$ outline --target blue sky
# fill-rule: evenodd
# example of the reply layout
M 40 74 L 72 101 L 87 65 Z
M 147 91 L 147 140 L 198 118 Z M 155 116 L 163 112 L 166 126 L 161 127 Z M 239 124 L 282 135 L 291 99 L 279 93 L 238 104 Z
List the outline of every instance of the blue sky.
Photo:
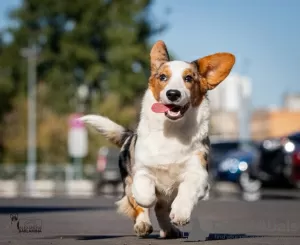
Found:
M 152 13 L 159 20 L 166 20 L 169 24 L 169 29 L 156 38 L 164 40 L 171 52 L 175 54 L 177 58 L 189 61 L 216 52 L 231 52 L 236 55 L 237 61 L 233 71 L 245 73 L 253 80 L 253 90 L 252 103 L 254 107 L 268 107 L 272 105 L 280 106 L 282 101 L 282 94 L 286 92 L 300 93 L 300 80 L 298 76 L 300 67 L 300 34 L 299 30 L 300 18 L 300 0 L 294 0 L 208 0 L 156 0 L 152 9 Z M 0 29 L 7 23 L 5 14 L 8 8 L 16 6 L 21 0 L 0 0 Z M 164 10 L 168 6 L 172 12 L 166 16 Z

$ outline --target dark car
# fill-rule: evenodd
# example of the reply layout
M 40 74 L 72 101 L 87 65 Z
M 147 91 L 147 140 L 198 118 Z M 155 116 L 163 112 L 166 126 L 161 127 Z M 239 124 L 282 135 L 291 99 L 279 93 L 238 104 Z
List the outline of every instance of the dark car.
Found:
M 214 180 L 218 178 L 218 167 L 220 163 L 226 154 L 230 151 L 235 150 L 239 148 L 239 143 L 236 141 L 212 141 L 211 144 L 211 149 L 209 163 L 209 167 L 211 175 Z
M 290 184 L 294 187 L 300 187 L 300 132 L 296 132 L 298 133 L 291 134 L 286 137 L 283 137 L 282 141 L 283 143 L 283 151 L 285 155 L 284 161 L 285 167 L 285 173 L 284 171 L 285 176 Z
M 223 181 L 230 182 L 238 184 L 240 188 L 244 191 L 246 190 L 251 191 L 259 189 L 261 185 L 257 178 L 259 153 L 258 146 L 256 142 L 250 141 L 224 141 L 210 144 L 212 148 L 211 157 L 212 170 L 214 177 L 214 181 Z
M 264 140 L 260 146 L 261 156 L 260 154 L 259 170 L 259 177 L 265 185 L 270 186 L 298 186 L 300 179 L 300 160 L 299 156 L 300 148 L 300 133 L 294 133 L 286 136 Z
M 220 165 L 231 153 L 234 154 L 241 154 L 239 155 L 246 153 L 246 158 L 250 156 L 249 155 L 250 153 L 251 157 L 257 157 L 258 151 L 258 146 L 256 142 L 252 141 L 229 140 L 228 140 L 224 140 L 220 141 L 212 141 L 211 144 L 211 152 L 209 162 L 210 170 L 213 176 L 213 178 L 218 178 L 219 174 Z
M 96 194 L 100 195 L 108 191 L 104 191 L 104 188 L 108 186 L 108 187 L 112 187 L 112 190 L 109 190 L 109 194 L 117 194 L 118 190 L 117 188 L 121 182 L 121 177 L 119 169 L 119 155 L 120 151 L 118 148 L 112 147 L 103 147 L 99 149 L 97 163 L 97 167 L 98 177 L 96 180 Z
M 292 185 L 298 188 L 300 188 L 300 146 L 296 146 L 294 151 L 291 155 L 290 159 L 291 169 L 290 177 L 290 181 Z

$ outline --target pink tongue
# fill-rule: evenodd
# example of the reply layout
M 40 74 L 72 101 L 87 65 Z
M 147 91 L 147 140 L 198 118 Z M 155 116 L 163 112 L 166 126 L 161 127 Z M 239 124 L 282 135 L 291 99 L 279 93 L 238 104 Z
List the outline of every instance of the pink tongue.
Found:
M 165 105 L 161 103 L 154 103 L 151 108 L 153 112 L 158 113 L 163 113 L 170 110 L 172 107 L 168 105 Z

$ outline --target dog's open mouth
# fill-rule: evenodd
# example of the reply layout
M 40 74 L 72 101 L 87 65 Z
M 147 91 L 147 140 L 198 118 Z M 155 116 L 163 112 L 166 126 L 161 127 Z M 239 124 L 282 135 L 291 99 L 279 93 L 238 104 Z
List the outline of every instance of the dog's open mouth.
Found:
M 165 116 L 172 120 L 176 120 L 182 118 L 189 107 L 189 103 L 185 104 L 187 105 L 182 106 L 171 104 L 165 105 L 161 103 L 154 103 L 151 108 L 153 112 L 160 113 L 165 113 Z

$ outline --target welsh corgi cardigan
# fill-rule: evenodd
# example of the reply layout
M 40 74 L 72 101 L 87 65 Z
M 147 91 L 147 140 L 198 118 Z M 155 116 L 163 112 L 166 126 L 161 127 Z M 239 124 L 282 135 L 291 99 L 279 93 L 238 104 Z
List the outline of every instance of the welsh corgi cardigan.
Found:
M 163 41 L 157 41 L 152 48 L 150 55 L 151 65 L 151 75 L 149 79 L 148 86 L 143 99 L 140 120 L 136 131 L 132 131 L 121 126 L 102 116 L 94 115 L 83 116 L 81 120 L 97 129 L 100 133 L 120 147 L 119 165 L 124 187 L 124 196 L 120 201 L 116 202 L 119 212 L 127 216 L 133 220 L 135 233 L 141 237 L 149 235 L 153 230 L 149 215 L 149 209 L 153 206 L 160 228 L 160 237 L 165 238 L 181 237 L 181 232 L 177 227 L 189 223 L 192 211 L 198 201 L 207 198 L 209 191 L 207 161 L 210 147 L 208 134 L 209 128 L 209 104 L 207 96 L 207 91 L 213 89 L 228 76 L 235 62 L 235 56 L 229 53 L 218 53 L 201 58 L 192 62 L 178 61 L 170 61 L 166 45 Z

